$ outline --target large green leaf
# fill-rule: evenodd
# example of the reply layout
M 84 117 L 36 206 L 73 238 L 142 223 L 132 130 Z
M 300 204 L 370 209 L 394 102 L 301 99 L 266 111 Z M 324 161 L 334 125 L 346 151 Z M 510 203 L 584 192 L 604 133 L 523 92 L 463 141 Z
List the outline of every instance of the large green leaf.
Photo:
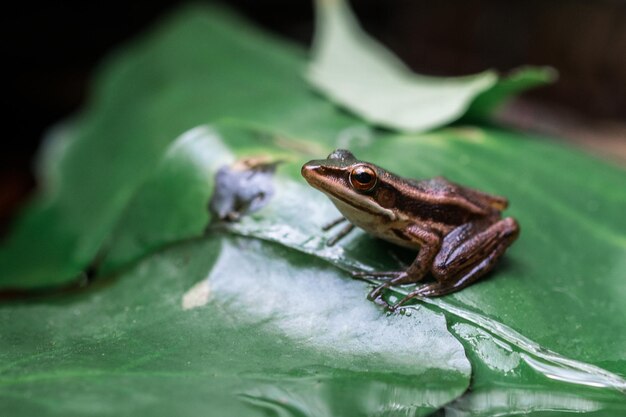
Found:
M 209 409 L 218 414 L 241 414 L 243 405 L 255 408 L 259 415 L 278 410 L 309 415 L 423 415 L 458 397 L 468 386 L 470 369 L 461 346 L 448 331 L 443 315 L 424 308 L 409 317 L 389 316 L 362 298 L 366 284 L 347 279 L 340 271 L 292 250 L 259 243 L 227 240 L 221 248 L 213 233 L 204 240 L 194 240 L 157 255 L 117 278 L 108 288 L 96 288 L 94 294 L 78 297 L 69 308 L 65 299 L 58 305 L 6 306 L 0 326 L 6 345 L 0 395 L 7 399 L 7 411 L 13 415 L 77 413 L 85 398 L 102 398 L 81 411 L 117 413 L 133 408 L 139 414 L 152 413 L 195 415 Z M 208 221 L 206 206 L 212 187 L 211 177 L 221 165 L 232 161 L 235 152 L 247 154 L 273 151 L 256 131 L 226 126 L 219 131 L 204 125 L 185 133 L 168 148 L 153 175 L 140 186 L 121 216 L 101 255 L 101 267 L 105 271 L 137 259 L 174 241 L 201 235 Z M 79 405 L 66 400 L 57 406 L 50 405 L 61 383 L 68 390 L 81 386 Z M 55 348 L 49 353 L 22 360 L 32 350 L 51 343 Z M 159 398 L 166 394 L 182 399 L 164 408 Z M 114 387 L 132 385 L 133 398 L 127 398 Z M 100 340 L 95 357 L 85 353 L 96 341 Z M 63 331 L 70 319 L 78 332 Z M 47 317 L 49 321 L 35 325 L 35 317 Z M 227 137 L 233 150 L 227 148 L 221 137 Z M 23 326 L 10 326 L 21 316 Z M 194 309 L 202 310 L 196 314 L 185 312 Z M 131 343 L 132 351 L 122 350 Z M 106 406 L 112 400 L 118 407 Z
M 344 0 L 316 0 L 316 6 L 318 16 L 314 47 L 313 58 L 308 70 L 308 78 L 315 87 L 332 100 L 375 125 L 407 132 L 423 131 L 449 124 L 467 114 L 475 118 L 485 117 L 507 98 L 516 93 L 537 85 L 548 83 L 554 79 L 554 71 L 547 68 L 527 68 L 518 70 L 508 78 L 501 80 L 493 70 L 470 76 L 442 78 L 415 74 L 387 49 L 364 33 Z
M 546 248 L 539 245 L 528 245 L 526 258 L 513 250 L 507 255 L 508 265 L 497 271 L 499 282 L 489 279 L 443 300 L 424 300 L 447 315 L 455 334 L 465 342 L 475 368 L 473 393 L 449 407 L 483 415 L 507 409 L 527 412 L 553 410 L 623 412 L 625 383 L 623 376 L 621 317 L 619 298 L 604 298 L 608 309 L 585 312 L 579 302 L 584 294 L 570 300 L 559 298 L 560 307 L 556 310 L 549 300 L 560 297 L 562 282 L 541 283 L 542 277 L 525 276 L 524 271 L 510 265 L 524 261 L 532 265 L 531 259 Z M 326 247 L 327 235 L 321 232 L 321 226 L 337 216 L 336 210 L 323 195 L 304 184 L 297 171 L 304 159 L 285 164 L 276 179 L 277 194 L 267 207 L 230 226 L 230 230 L 240 234 L 270 240 L 327 260 L 344 269 L 387 269 L 399 266 L 391 254 L 398 249 L 358 232 L 338 246 Z M 444 131 L 448 146 L 441 147 L 441 136 L 403 137 L 386 137 L 384 144 L 391 149 L 415 148 L 415 164 L 424 176 L 431 169 L 421 163 L 424 154 L 430 160 L 442 157 L 450 146 L 467 147 L 468 139 L 476 141 L 460 155 L 471 160 L 472 148 L 481 149 L 503 142 L 520 143 L 520 136 L 507 137 L 502 131 L 458 130 Z M 184 135 L 196 141 L 181 140 L 172 146 L 179 158 L 178 165 L 185 165 L 204 173 L 214 164 L 184 164 L 193 155 L 203 155 L 222 148 L 217 131 L 204 128 L 192 132 L 206 132 L 210 135 Z M 219 129 L 222 136 L 239 145 L 239 152 L 248 156 L 260 151 L 274 153 L 272 147 L 259 149 L 254 146 L 256 133 L 230 127 Z M 188 196 L 194 195 L 193 182 L 183 177 L 181 182 L 192 186 L 164 188 L 157 182 L 148 181 L 139 196 L 165 191 L 164 200 L 189 201 Z M 586 167 L 588 174 L 594 172 L 607 180 L 614 174 L 617 182 L 621 173 L 568 152 L 561 154 L 560 163 Z M 155 221 L 155 227 L 169 218 L 199 218 L 198 230 L 205 219 L 203 199 L 197 199 L 195 215 L 187 207 L 175 208 Z M 548 304 L 551 313 L 527 323 L 528 314 L 518 313 L 526 309 L 537 309 L 533 303 Z M 553 158 L 564 150 L 525 137 L 527 143 L 534 143 L 535 151 Z M 588 182 L 580 181 L 577 185 L 590 197 L 598 192 L 593 175 L 587 175 Z M 552 319 L 555 313 L 578 323 L 577 328 L 562 327 Z M 373 144 L 352 147 L 379 157 L 384 153 Z M 511 286 L 518 286 L 515 304 L 502 296 L 511 291 Z M 481 182 L 493 192 L 500 191 L 493 179 Z M 457 301 L 473 294 L 476 304 L 468 306 Z M 574 337 L 578 338 L 576 348 L 584 356 L 566 349 Z M 620 290 L 621 281 L 603 282 L 608 289 Z M 579 335 L 581 327 L 589 334 L 591 328 L 597 331 L 590 340 Z M 533 212 L 541 212 L 530 201 L 518 203 Z M 514 166 L 510 157 L 501 156 L 503 160 L 491 164 Z M 484 164 L 476 163 L 469 178 L 481 173 Z M 546 272 L 559 275 L 559 267 L 545 265 Z M 616 245 L 619 254 L 620 240 L 606 242 L 608 248 Z M 486 307 L 490 307 L 505 315 L 488 314 Z M 619 358 L 615 363 L 606 362 L 605 357 Z M 558 338 L 551 334 L 555 325 L 560 334 Z M 621 221 L 617 211 L 609 219 Z M 598 303 L 593 297 L 587 296 L 585 302 Z M 510 280 L 527 281 L 522 287 Z M 514 195 L 515 187 L 508 187 L 508 193 Z M 156 177 L 163 177 L 168 170 L 164 169 Z M 419 314 L 426 310 L 422 308 L 410 313 Z M 443 163 L 445 173 L 454 175 Z M 543 187 L 550 188 L 550 181 L 544 181 Z M 168 233 L 167 225 L 158 232 Z M 547 204 L 542 201 L 534 201 L 542 207 Z M 617 338 L 610 332 L 619 329 Z M 534 238 L 538 234 L 524 230 Z M 529 163 L 522 162 L 523 167 L 529 169 Z M 586 398 L 581 403 L 572 398 Z M 490 285 L 497 285 L 488 294 Z M 526 332 L 517 331 L 525 326 Z
M 107 242 L 107 237 L 137 189 L 154 171 L 171 141 L 194 126 L 220 119 L 242 119 L 248 125 L 266 126 L 278 135 L 325 140 L 337 130 L 355 124 L 354 120 L 338 113 L 331 104 L 310 92 L 300 74 L 305 70 L 302 50 L 276 40 L 247 26 L 241 31 L 242 23 L 227 12 L 217 8 L 188 7 L 177 13 L 151 33 L 110 57 L 96 81 L 94 97 L 86 110 L 67 127 L 58 131 L 40 170 L 46 176 L 40 179 L 44 191 L 15 225 L 13 234 L 0 251 L 0 287 L 25 289 L 61 285 L 75 280 Z
M 472 390 L 445 407 L 447 415 L 481 417 L 500 415 L 520 414 L 532 416 L 559 415 L 567 415 L 571 413 L 589 413 L 595 416 L 616 416 L 626 414 L 626 402 L 623 394 L 617 390 L 597 389 L 593 384 L 600 384 L 598 379 L 588 373 L 575 371 L 562 366 L 541 366 L 547 364 L 530 356 L 527 352 L 497 335 L 471 323 L 460 321 L 451 326 L 452 331 L 463 342 L 472 365 Z
M 371 303 L 363 302 L 365 284 L 348 279 L 331 266 L 291 250 L 259 241 L 212 238 L 191 241 L 157 254 L 102 286 L 85 293 L 35 303 L 0 306 L 0 414 L 15 416 L 50 415 L 214 415 L 385 416 L 424 415 L 461 394 L 467 388 L 470 368 L 459 343 L 447 330 L 443 315 L 424 309 L 410 317 L 387 315 Z
M 519 378 L 509 378 L 508 384 L 526 388 L 518 395 L 552 390 L 566 397 L 586 395 L 598 410 L 604 402 L 624 405 L 626 388 L 626 327 L 622 319 L 626 314 L 623 279 L 626 242 L 622 230 L 626 230 L 622 209 L 626 196 L 623 191 L 624 173 L 556 146 L 523 135 L 474 128 L 451 130 L 428 136 L 389 136 L 363 146 L 351 146 L 358 157 L 378 163 L 412 178 L 443 174 L 456 181 L 511 197 L 511 214 L 522 224 L 522 237 L 508 252 L 502 266 L 487 279 L 451 296 L 424 302 L 443 309 L 452 324 L 470 322 L 470 331 L 486 333 L 490 342 L 516 354 L 524 375 Z M 323 258 L 343 268 L 380 270 L 398 266 L 390 255 L 391 247 L 362 233 L 356 233 L 339 247 L 328 248 L 325 244 L 327 237 L 319 228 L 338 214 L 325 197 L 297 181 L 286 180 L 279 187 L 282 191 L 264 210 L 231 227 L 237 233 L 271 240 Z M 541 401 L 526 403 L 528 411 L 550 409 L 550 404 L 567 409 L 566 401 Z M 492 394 L 494 379 L 474 380 L 483 390 Z M 480 353 L 470 342 L 475 336 L 465 328 L 469 350 Z M 588 390 L 587 386 L 602 387 L 607 390 Z M 524 401 L 520 400 L 515 405 L 523 410 Z M 592 216 L 601 207 L 602 217 Z M 526 153 L 535 158 L 519 158 Z M 506 363 L 500 371 L 506 375 Z M 549 383 L 550 379 L 566 383 Z M 479 358 L 472 362 L 480 366 Z
M 124 210 L 98 257 L 96 268 L 98 273 L 104 274 L 133 261 L 170 243 L 190 238 L 202 236 L 210 218 L 207 206 L 213 187 L 213 178 L 219 167 L 233 161 L 234 156 L 221 139 L 218 132 L 208 126 L 201 126 L 185 133 L 170 145 L 152 176 L 139 187 Z
M 42 288 L 72 282 L 92 261 L 107 274 L 135 261 L 133 268 L 75 294 L 4 305 L 0 317 L 2 414 L 149 414 L 242 414 L 367 415 L 399 405 L 401 416 L 411 407 L 425 413 L 458 396 L 467 384 L 468 370 L 458 343 L 445 331 L 443 317 L 465 347 L 473 366 L 472 390 L 449 407 L 450 414 L 564 410 L 591 411 L 623 410 L 626 367 L 624 329 L 625 221 L 621 212 L 626 202 L 624 172 L 538 138 L 494 129 L 462 128 L 441 130 L 427 135 L 386 135 L 338 110 L 308 89 L 300 74 L 304 67 L 301 51 L 268 39 L 219 9 L 188 9 L 109 61 L 98 81 L 96 97 L 85 113 L 56 131 L 40 164 L 44 192 L 24 214 L 0 254 L 1 288 Z M 423 302 L 400 315 L 388 317 L 364 298 L 369 288 L 316 257 L 347 270 L 398 267 L 394 254 L 407 261 L 413 255 L 358 232 L 338 246 L 328 248 L 319 226 L 337 214 L 331 204 L 299 177 L 299 166 L 308 159 L 320 158 L 335 147 L 348 147 L 358 155 L 407 176 L 424 177 L 443 174 L 454 180 L 511 198 L 510 214 L 519 219 L 523 234 L 491 276 L 453 296 Z M 231 232 L 277 243 L 199 237 L 209 219 L 206 209 L 214 169 L 236 157 L 265 154 L 284 159 L 275 181 L 277 193 L 269 205 L 232 227 Z M 522 400 L 495 407 L 502 398 L 534 398 L 532 405 Z M 579 406 L 562 404 L 574 396 L 584 397 Z M 564 400 L 539 402 L 553 394 Z M 174 246 L 143 261 L 143 256 Z M 320 318 L 305 323 L 303 317 Z

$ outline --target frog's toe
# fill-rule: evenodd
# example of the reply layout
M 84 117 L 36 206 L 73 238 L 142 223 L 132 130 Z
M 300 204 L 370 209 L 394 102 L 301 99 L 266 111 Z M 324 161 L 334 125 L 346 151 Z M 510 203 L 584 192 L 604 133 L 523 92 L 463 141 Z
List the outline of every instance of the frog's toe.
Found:
M 383 291 L 389 287 L 389 284 L 390 283 L 386 282 L 376 287 L 368 294 L 367 298 L 371 301 L 378 303 L 378 300 L 382 299 L 382 295 Z
M 382 296 L 379 296 L 371 301 L 389 311 L 393 311 L 393 306 L 384 300 Z
M 418 287 L 392 306 L 394 311 L 408 302 L 414 299 L 419 299 L 425 297 L 437 296 L 440 290 L 440 286 L 437 282 L 433 284 L 429 284 L 423 285 Z
M 423 285 L 417 288 L 403 299 L 399 303 L 403 303 L 407 301 L 412 298 L 425 297 L 436 297 L 445 295 L 455 291 L 454 285 L 446 285 L 438 282 L 434 283 Z
M 395 310 L 395 306 L 392 305 L 385 301 L 382 295 L 382 291 L 385 289 L 381 286 L 379 287 L 378 287 L 368 294 L 368 299 L 373 302 L 379 306 L 383 307 L 384 311 L 385 310 L 393 313 Z M 376 292 L 377 290 L 381 291 L 377 294 Z
M 385 309 L 390 313 L 395 313 L 400 306 L 397 304 L 390 304 L 386 303 Z
M 440 296 L 445 295 L 451 291 L 451 289 L 437 285 L 428 285 L 421 289 L 414 295 L 422 297 L 436 297 Z
M 370 277 L 379 279 L 384 280 L 392 280 L 396 278 L 401 275 L 404 271 L 385 271 L 381 272 L 365 271 L 356 271 L 351 273 L 353 277 L 359 277 L 361 278 L 366 277 Z

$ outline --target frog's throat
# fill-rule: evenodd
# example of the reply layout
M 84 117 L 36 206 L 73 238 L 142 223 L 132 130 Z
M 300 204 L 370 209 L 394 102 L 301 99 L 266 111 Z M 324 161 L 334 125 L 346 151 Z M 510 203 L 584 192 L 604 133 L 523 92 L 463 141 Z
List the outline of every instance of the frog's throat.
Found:
M 331 199 L 353 208 L 360 210 L 374 216 L 381 216 L 386 218 L 390 221 L 394 221 L 398 220 L 398 217 L 394 211 L 384 208 L 372 201 L 361 197 L 357 199 L 349 199 L 345 196 L 340 194 L 336 194 L 328 190 L 323 190 Z

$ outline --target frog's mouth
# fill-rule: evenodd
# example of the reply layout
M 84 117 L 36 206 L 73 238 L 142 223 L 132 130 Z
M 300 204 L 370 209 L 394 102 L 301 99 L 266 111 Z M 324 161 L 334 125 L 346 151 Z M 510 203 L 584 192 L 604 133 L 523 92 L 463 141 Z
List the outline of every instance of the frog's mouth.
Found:
M 310 185 L 327 195 L 332 199 L 340 201 L 346 205 L 374 216 L 383 216 L 391 220 L 396 220 L 396 215 L 393 211 L 380 206 L 372 197 L 355 191 L 350 187 L 345 179 L 344 171 L 336 168 L 323 166 L 312 161 L 302 166 L 301 174 Z

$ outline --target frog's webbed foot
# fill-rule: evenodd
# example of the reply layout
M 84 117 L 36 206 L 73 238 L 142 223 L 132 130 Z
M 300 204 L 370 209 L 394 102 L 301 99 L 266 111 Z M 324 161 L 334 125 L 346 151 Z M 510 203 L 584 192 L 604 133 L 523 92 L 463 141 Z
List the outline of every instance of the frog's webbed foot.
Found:
M 457 290 L 457 286 L 453 285 L 447 285 L 443 283 L 437 282 L 435 283 L 427 284 L 420 286 L 416 289 L 408 294 L 397 303 L 389 307 L 390 310 L 393 311 L 407 303 L 409 301 L 413 299 L 425 297 L 435 297 L 445 295 L 453 292 Z
M 384 281 L 383 283 L 376 287 L 368 294 L 367 298 L 372 301 L 378 302 L 384 290 L 392 285 L 396 285 L 398 282 L 402 282 L 406 283 L 407 275 L 405 271 L 382 271 L 376 272 L 360 271 L 356 271 L 351 273 L 352 276 L 357 279 L 374 278 L 380 281 Z
M 414 282 L 414 277 L 411 276 L 404 271 L 389 271 L 387 272 L 377 272 L 369 273 L 363 272 L 357 273 L 353 273 L 353 276 L 368 277 L 366 276 L 383 277 L 387 279 L 385 282 L 376 287 L 369 293 L 367 298 L 372 301 L 379 303 L 383 292 L 390 287 L 396 285 L 401 285 Z
M 367 296 L 368 300 L 373 301 L 377 304 L 382 304 L 386 307 L 389 308 L 390 306 L 382 299 L 382 295 L 385 290 L 390 286 L 389 281 L 388 281 L 374 288 Z

